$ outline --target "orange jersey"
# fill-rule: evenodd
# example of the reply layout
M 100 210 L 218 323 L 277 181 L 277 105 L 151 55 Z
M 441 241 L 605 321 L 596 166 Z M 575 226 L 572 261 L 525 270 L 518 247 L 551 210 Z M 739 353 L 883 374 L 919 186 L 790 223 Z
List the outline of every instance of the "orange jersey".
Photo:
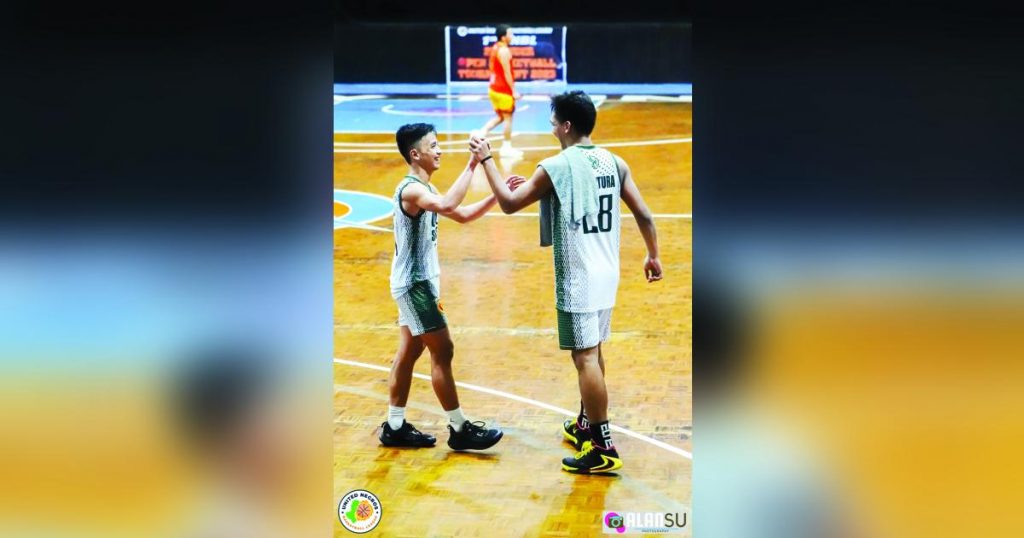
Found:
M 509 95 L 513 94 L 512 88 L 506 78 L 503 67 L 498 57 L 498 53 L 501 48 L 508 48 L 504 43 L 498 42 L 492 48 L 489 60 L 489 67 L 491 72 L 489 88 L 496 92 Z

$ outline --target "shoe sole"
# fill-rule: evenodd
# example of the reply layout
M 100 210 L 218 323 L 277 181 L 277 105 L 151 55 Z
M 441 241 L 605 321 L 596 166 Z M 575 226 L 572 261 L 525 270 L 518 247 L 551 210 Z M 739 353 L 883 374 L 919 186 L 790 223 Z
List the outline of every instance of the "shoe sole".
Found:
M 387 442 L 379 438 L 379 440 L 383 446 L 391 448 L 427 448 L 436 446 L 436 441 L 427 443 L 426 442 L 422 443 L 411 444 L 407 443 L 401 443 Z
M 497 444 L 503 437 L 503 432 L 499 432 L 497 437 L 494 442 L 488 445 L 480 447 L 465 447 L 457 448 L 451 445 L 450 439 L 448 445 L 452 450 L 460 451 L 469 450 L 485 450 L 490 448 Z
M 613 466 L 610 468 L 594 471 L 584 468 L 574 468 L 562 462 L 562 470 L 575 474 L 598 474 L 598 475 L 607 473 L 621 469 L 623 465 L 621 461 L 617 460 L 613 460 Z

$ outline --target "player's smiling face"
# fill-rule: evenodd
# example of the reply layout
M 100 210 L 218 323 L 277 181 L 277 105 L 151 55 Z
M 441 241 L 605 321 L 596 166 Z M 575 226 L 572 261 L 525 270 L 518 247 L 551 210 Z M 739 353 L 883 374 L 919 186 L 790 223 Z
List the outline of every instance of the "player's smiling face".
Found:
M 430 132 L 419 141 L 414 149 L 413 159 L 420 167 L 429 172 L 439 169 L 442 152 L 437 140 L 436 133 Z

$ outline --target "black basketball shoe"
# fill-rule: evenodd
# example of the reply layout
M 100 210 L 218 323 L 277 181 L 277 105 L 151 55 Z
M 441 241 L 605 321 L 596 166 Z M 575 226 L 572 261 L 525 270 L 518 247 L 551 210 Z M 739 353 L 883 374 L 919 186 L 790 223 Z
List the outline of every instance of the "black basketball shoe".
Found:
M 564 439 L 571 444 L 577 451 L 581 450 L 583 443 L 587 441 L 591 440 L 589 429 L 581 429 L 578 425 L 577 419 L 568 419 L 563 422 L 563 429 L 562 431 Z
M 404 420 L 401 427 L 397 430 L 392 429 L 386 420 L 382 425 L 379 439 L 384 446 L 391 447 L 431 447 L 435 445 L 436 439 L 434 436 L 420 432 L 408 422 Z
M 606 450 L 597 447 L 589 440 L 583 444 L 582 450 L 573 457 L 567 457 L 562 460 L 562 466 L 563 470 L 573 473 L 581 474 L 604 473 L 616 470 L 622 467 L 622 462 L 614 447 Z
M 455 450 L 483 450 L 491 447 L 497 443 L 503 436 L 503 432 L 498 429 L 486 429 L 483 422 L 471 422 L 467 420 L 463 424 L 461 432 L 455 432 L 454 428 L 450 425 L 448 426 L 450 435 L 448 442 L 448 446 Z

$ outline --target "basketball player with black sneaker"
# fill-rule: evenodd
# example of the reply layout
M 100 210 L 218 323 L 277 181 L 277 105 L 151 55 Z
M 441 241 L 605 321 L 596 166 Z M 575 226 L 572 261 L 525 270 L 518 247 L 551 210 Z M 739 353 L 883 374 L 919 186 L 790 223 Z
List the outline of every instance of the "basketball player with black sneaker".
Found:
M 605 149 L 593 145 L 590 136 L 596 122 L 596 109 L 588 95 L 579 90 L 551 97 L 551 122 L 553 135 L 560 141 L 562 152 L 541 162 L 530 180 L 514 191 L 505 186 L 497 167 L 491 162 L 489 145 L 481 138 L 471 137 L 470 148 L 482 162 L 488 182 L 504 213 L 512 214 L 540 200 L 541 246 L 553 245 L 557 325 L 560 349 L 570 350 L 577 372 L 581 398 L 581 411 L 576 420 L 567 420 L 562 426 L 562 434 L 579 452 L 562 460 L 562 470 L 575 473 L 604 473 L 622 468 L 622 461 L 612 440 L 607 411 L 607 393 L 604 377 L 604 361 L 601 345 L 610 336 L 610 320 L 619 279 L 620 199 L 633 214 L 648 251 L 643 267 L 648 283 L 660 280 L 663 275 L 654 222 L 625 161 Z
M 445 194 L 441 195 L 430 183 L 431 176 L 439 169 L 442 154 L 433 125 L 422 123 L 403 125 L 396 133 L 397 148 L 409 166 L 408 173 L 397 185 L 394 196 L 393 228 L 395 247 L 390 279 L 391 294 L 398 304 L 400 341 L 389 377 L 390 402 L 387 419 L 381 426 L 380 442 L 387 447 L 432 447 L 437 440 L 434 436 L 422 433 L 405 420 L 405 408 L 410 391 L 414 364 L 426 347 L 431 352 L 431 374 L 433 389 L 448 417 L 449 447 L 456 450 L 480 450 L 490 448 L 503 437 L 502 430 L 486 428 L 483 422 L 472 422 L 466 418 L 460 407 L 452 370 L 453 346 L 440 296 L 440 270 L 437 251 L 437 230 L 438 214 L 466 224 L 481 217 L 496 203 L 493 195 L 473 204 L 461 206 L 478 160 L 472 154 L 469 163 Z M 525 179 L 520 176 L 511 176 L 505 184 L 514 191 Z

